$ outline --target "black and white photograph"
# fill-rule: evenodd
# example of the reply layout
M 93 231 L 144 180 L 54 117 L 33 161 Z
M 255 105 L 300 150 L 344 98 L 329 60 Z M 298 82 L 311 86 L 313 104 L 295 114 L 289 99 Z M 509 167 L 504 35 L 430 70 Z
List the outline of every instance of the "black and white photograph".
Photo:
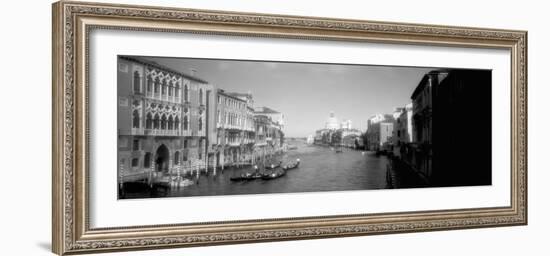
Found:
M 427 67 L 385 66 L 332 63 L 279 62 L 259 60 L 239 60 L 119 55 L 117 71 L 118 185 L 118 199 L 203 196 L 221 196 L 253 194 L 423 188 L 469 186 L 487 186 L 492 184 L 491 165 L 491 104 L 492 70 Z

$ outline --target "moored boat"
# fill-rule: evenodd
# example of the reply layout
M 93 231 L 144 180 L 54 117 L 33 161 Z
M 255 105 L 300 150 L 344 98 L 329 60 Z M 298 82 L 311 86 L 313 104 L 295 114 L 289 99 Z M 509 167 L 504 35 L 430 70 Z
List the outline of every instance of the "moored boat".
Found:
M 274 172 L 269 174 L 266 174 L 261 177 L 264 180 L 270 180 L 282 177 L 283 176 L 287 173 L 283 170 L 283 171 Z
M 253 173 L 244 173 L 238 176 L 232 177 L 229 179 L 232 181 L 246 181 L 258 179 L 262 178 L 265 175 L 259 172 L 255 172 Z
M 298 168 L 300 163 L 300 159 L 297 159 L 296 163 L 295 163 L 291 165 L 286 165 L 281 168 L 285 171 L 293 169 Z
M 265 166 L 265 169 L 268 170 L 275 169 L 280 167 L 282 163 L 282 161 L 278 162 L 280 163 L 274 164 L 273 164 Z

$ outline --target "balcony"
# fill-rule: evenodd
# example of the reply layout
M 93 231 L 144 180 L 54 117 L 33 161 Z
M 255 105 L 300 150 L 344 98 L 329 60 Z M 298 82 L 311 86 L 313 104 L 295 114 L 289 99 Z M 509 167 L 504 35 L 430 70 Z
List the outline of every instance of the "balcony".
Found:
M 181 136 L 192 136 L 192 134 L 191 130 L 187 129 L 189 130 L 183 130 L 180 132 Z
M 268 143 L 264 140 L 260 140 L 258 141 L 259 140 L 255 141 L 255 145 L 258 146 L 266 146 L 267 144 Z
M 233 146 L 239 146 L 241 145 L 240 141 L 232 141 L 228 143 L 226 143 L 226 145 Z
M 152 129 L 144 129 L 142 133 L 143 135 L 160 136 L 182 136 L 182 133 L 178 130 L 170 130 Z
M 236 125 L 227 124 L 225 125 L 224 126 L 225 129 L 234 130 L 242 130 L 244 129 L 240 126 Z
M 132 128 L 131 133 L 131 135 L 144 135 L 144 128 Z

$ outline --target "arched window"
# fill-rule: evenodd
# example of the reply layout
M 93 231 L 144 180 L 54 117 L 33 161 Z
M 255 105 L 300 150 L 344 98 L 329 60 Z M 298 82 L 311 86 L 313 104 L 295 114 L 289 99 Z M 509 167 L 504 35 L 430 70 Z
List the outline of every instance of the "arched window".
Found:
M 175 130 L 179 130 L 180 128 L 180 122 L 179 117 L 176 116 L 175 118 L 174 127 Z
M 168 80 L 164 80 L 162 84 L 162 90 L 161 94 L 164 95 L 166 95 L 167 91 L 167 86 Z
M 152 129 L 152 124 L 153 122 L 151 113 L 148 113 L 146 117 L 146 129 Z
M 199 117 L 198 123 L 199 127 L 198 126 L 199 131 L 202 131 L 203 122 L 202 121 L 202 117 Z
M 162 115 L 161 120 L 161 129 L 164 129 L 162 130 L 166 129 L 167 120 L 165 115 Z
M 189 92 L 188 85 L 184 85 L 184 99 L 187 103 L 189 100 Z
M 175 97 L 180 97 L 180 85 L 178 82 L 175 89 Z
M 168 130 L 173 130 L 173 119 L 171 115 L 168 119 Z
M 139 128 L 140 126 L 140 118 L 138 110 L 134 110 L 133 113 L 133 126 L 131 127 L 135 128 Z
M 145 155 L 143 164 L 144 168 L 150 168 L 151 166 L 151 153 L 149 152 L 148 151 Z
M 156 77 L 154 84 L 154 93 L 159 93 L 160 89 L 160 81 L 159 77 Z
M 152 92 L 153 88 L 152 89 L 153 85 L 153 80 L 151 76 L 147 76 L 147 87 L 146 89 L 148 93 Z
M 159 129 L 159 115 L 157 114 L 155 114 L 153 121 L 153 128 L 155 129 Z
M 173 96 L 173 90 L 174 88 L 172 83 L 170 81 L 169 83 L 168 94 L 169 96 Z
M 199 90 L 199 104 L 202 105 L 203 105 L 203 92 L 202 88 L 200 89 Z
M 183 121 L 183 128 L 184 130 L 188 130 L 189 126 L 188 128 L 189 125 L 188 116 L 184 116 Z
M 176 151 L 174 155 L 174 164 L 176 164 L 176 165 L 180 163 L 180 152 L 178 151 Z
M 133 83 L 134 89 L 134 93 L 140 93 L 140 86 L 141 88 L 140 79 L 141 81 L 140 75 L 138 71 L 134 71 L 133 78 L 134 85 Z

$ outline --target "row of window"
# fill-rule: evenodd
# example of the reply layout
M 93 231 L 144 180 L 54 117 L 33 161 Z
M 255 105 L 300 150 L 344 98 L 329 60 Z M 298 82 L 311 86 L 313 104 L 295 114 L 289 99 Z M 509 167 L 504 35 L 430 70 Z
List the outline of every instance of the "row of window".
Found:
M 232 125 L 241 126 L 246 125 L 246 120 L 251 121 L 251 118 L 247 118 L 243 117 L 242 116 L 235 113 L 222 113 L 219 109 L 217 112 L 217 123 L 221 124 L 222 123 L 229 124 L 227 125 Z M 224 120 L 223 122 L 221 121 Z
M 219 105 L 225 104 L 227 107 L 231 107 L 241 109 L 246 109 L 246 103 L 229 98 L 221 97 L 219 94 L 217 99 Z
M 175 96 L 180 98 L 180 83 L 175 82 L 171 82 L 170 79 L 167 79 L 161 82 L 161 81 L 158 77 L 153 81 L 152 77 L 148 75 L 146 90 L 148 94 L 153 92 L 156 94 L 160 93 L 162 96 L 167 95 L 170 97 Z M 141 93 L 141 77 L 138 71 L 134 71 L 133 83 L 134 93 Z M 189 101 L 189 89 L 187 85 L 185 85 L 183 90 L 184 96 L 184 101 Z M 204 105 L 204 98 L 203 91 L 202 87 L 199 91 L 199 104 Z
M 167 115 L 161 114 L 163 115 L 155 114 L 154 116 L 149 112 L 146 117 L 145 126 L 146 129 L 180 130 L 180 121 L 178 115 L 174 118 L 171 116 L 167 117 Z M 138 110 L 134 110 L 133 113 L 132 124 L 133 122 L 133 128 L 141 128 L 141 118 L 139 114 Z M 189 130 L 189 119 L 186 114 L 183 118 L 183 130 Z M 198 130 L 202 132 L 203 126 L 203 118 L 201 115 L 198 120 Z

